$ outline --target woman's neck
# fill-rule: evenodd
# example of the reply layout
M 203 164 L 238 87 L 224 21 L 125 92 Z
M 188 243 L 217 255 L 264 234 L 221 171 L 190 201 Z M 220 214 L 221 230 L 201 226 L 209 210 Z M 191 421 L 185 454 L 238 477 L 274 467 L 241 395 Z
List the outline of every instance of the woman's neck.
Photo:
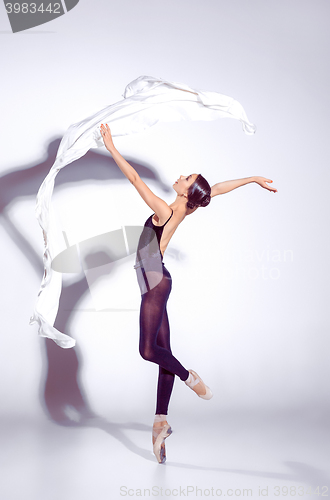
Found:
M 178 195 L 177 196 L 175 200 L 171 205 L 170 203 L 169 207 L 173 209 L 173 211 L 179 211 L 183 213 L 187 212 L 186 211 L 186 204 L 187 200 L 184 196 Z

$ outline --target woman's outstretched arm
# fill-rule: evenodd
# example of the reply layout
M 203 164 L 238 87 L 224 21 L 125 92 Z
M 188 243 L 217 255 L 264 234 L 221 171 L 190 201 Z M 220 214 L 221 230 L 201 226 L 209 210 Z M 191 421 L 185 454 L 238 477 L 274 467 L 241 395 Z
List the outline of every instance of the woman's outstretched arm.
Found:
M 124 159 L 114 146 L 111 133 L 108 124 L 105 126 L 102 124 L 100 128 L 104 143 L 105 147 L 111 154 L 114 160 L 122 172 L 133 185 L 139 176 L 135 169 Z
M 158 217 L 160 222 L 166 221 L 171 214 L 172 211 L 166 202 L 154 194 L 146 184 L 142 180 L 136 171 L 120 154 L 115 147 L 113 143 L 110 129 L 107 123 L 105 127 L 105 125 L 102 124 L 100 128 L 104 143 L 106 147 L 111 154 L 114 160 L 122 172 L 136 189 L 147 205 L 155 212 Z
M 269 179 L 259 176 L 254 176 L 246 178 L 233 180 L 221 182 L 214 185 L 211 189 L 211 197 L 218 195 L 227 193 L 232 190 L 249 183 L 255 182 L 262 187 L 267 189 L 271 192 L 277 192 L 277 189 L 270 187 L 265 183 L 272 183 L 273 181 Z

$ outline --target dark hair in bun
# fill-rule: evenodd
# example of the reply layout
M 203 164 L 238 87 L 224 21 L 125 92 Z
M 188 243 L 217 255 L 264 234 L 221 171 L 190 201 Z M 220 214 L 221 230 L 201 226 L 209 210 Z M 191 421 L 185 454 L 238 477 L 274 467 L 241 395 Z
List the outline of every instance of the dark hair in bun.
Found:
M 211 188 L 209 184 L 203 176 L 199 174 L 196 179 L 194 183 L 189 187 L 188 192 L 188 200 L 186 205 L 188 209 L 192 209 L 196 207 L 206 207 L 210 203 L 211 199 Z

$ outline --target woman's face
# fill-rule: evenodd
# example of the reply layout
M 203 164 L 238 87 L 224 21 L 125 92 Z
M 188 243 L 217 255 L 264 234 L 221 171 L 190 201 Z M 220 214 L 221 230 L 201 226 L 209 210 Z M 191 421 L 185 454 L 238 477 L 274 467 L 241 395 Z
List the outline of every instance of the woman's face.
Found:
M 174 190 L 180 195 L 187 194 L 188 190 L 188 189 L 195 181 L 198 175 L 199 174 L 191 174 L 187 176 L 181 175 L 179 178 L 173 185 Z

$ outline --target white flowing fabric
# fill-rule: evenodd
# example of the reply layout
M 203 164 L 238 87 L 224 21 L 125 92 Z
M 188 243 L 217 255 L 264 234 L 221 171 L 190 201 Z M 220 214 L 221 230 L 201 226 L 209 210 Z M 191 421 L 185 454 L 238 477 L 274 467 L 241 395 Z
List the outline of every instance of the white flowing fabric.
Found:
M 240 120 L 245 133 L 252 135 L 255 131 L 255 126 L 250 123 L 242 106 L 233 98 L 214 92 L 195 90 L 184 84 L 168 82 L 160 78 L 141 76 L 126 86 L 125 91 L 123 95 L 124 99 L 105 108 L 97 113 L 77 123 L 71 125 L 63 137 L 58 150 L 55 162 L 41 185 L 37 195 L 36 208 L 36 216 L 43 232 L 45 247 L 43 259 L 44 263 L 44 274 L 38 295 L 33 315 L 30 319 L 30 324 L 39 323 L 39 336 L 51 338 L 62 348 L 69 348 L 75 346 L 75 340 L 71 337 L 58 331 L 53 325 L 57 314 L 62 285 L 62 274 L 53 270 L 51 264 L 55 256 L 54 249 L 54 243 L 64 236 L 58 227 L 52 210 L 51 201 L 56 176 L 59 170 L 81 157 L 91 148 L 98 148 L 104 146 L 103 140 L 99 128 L 102 123 L 108 123 L 113 137 L 141 132 L 159 122 L 171 122 L 183 120 L 201 120 L 208 121 L 217 119 L 221 117 L 231 117 Z

